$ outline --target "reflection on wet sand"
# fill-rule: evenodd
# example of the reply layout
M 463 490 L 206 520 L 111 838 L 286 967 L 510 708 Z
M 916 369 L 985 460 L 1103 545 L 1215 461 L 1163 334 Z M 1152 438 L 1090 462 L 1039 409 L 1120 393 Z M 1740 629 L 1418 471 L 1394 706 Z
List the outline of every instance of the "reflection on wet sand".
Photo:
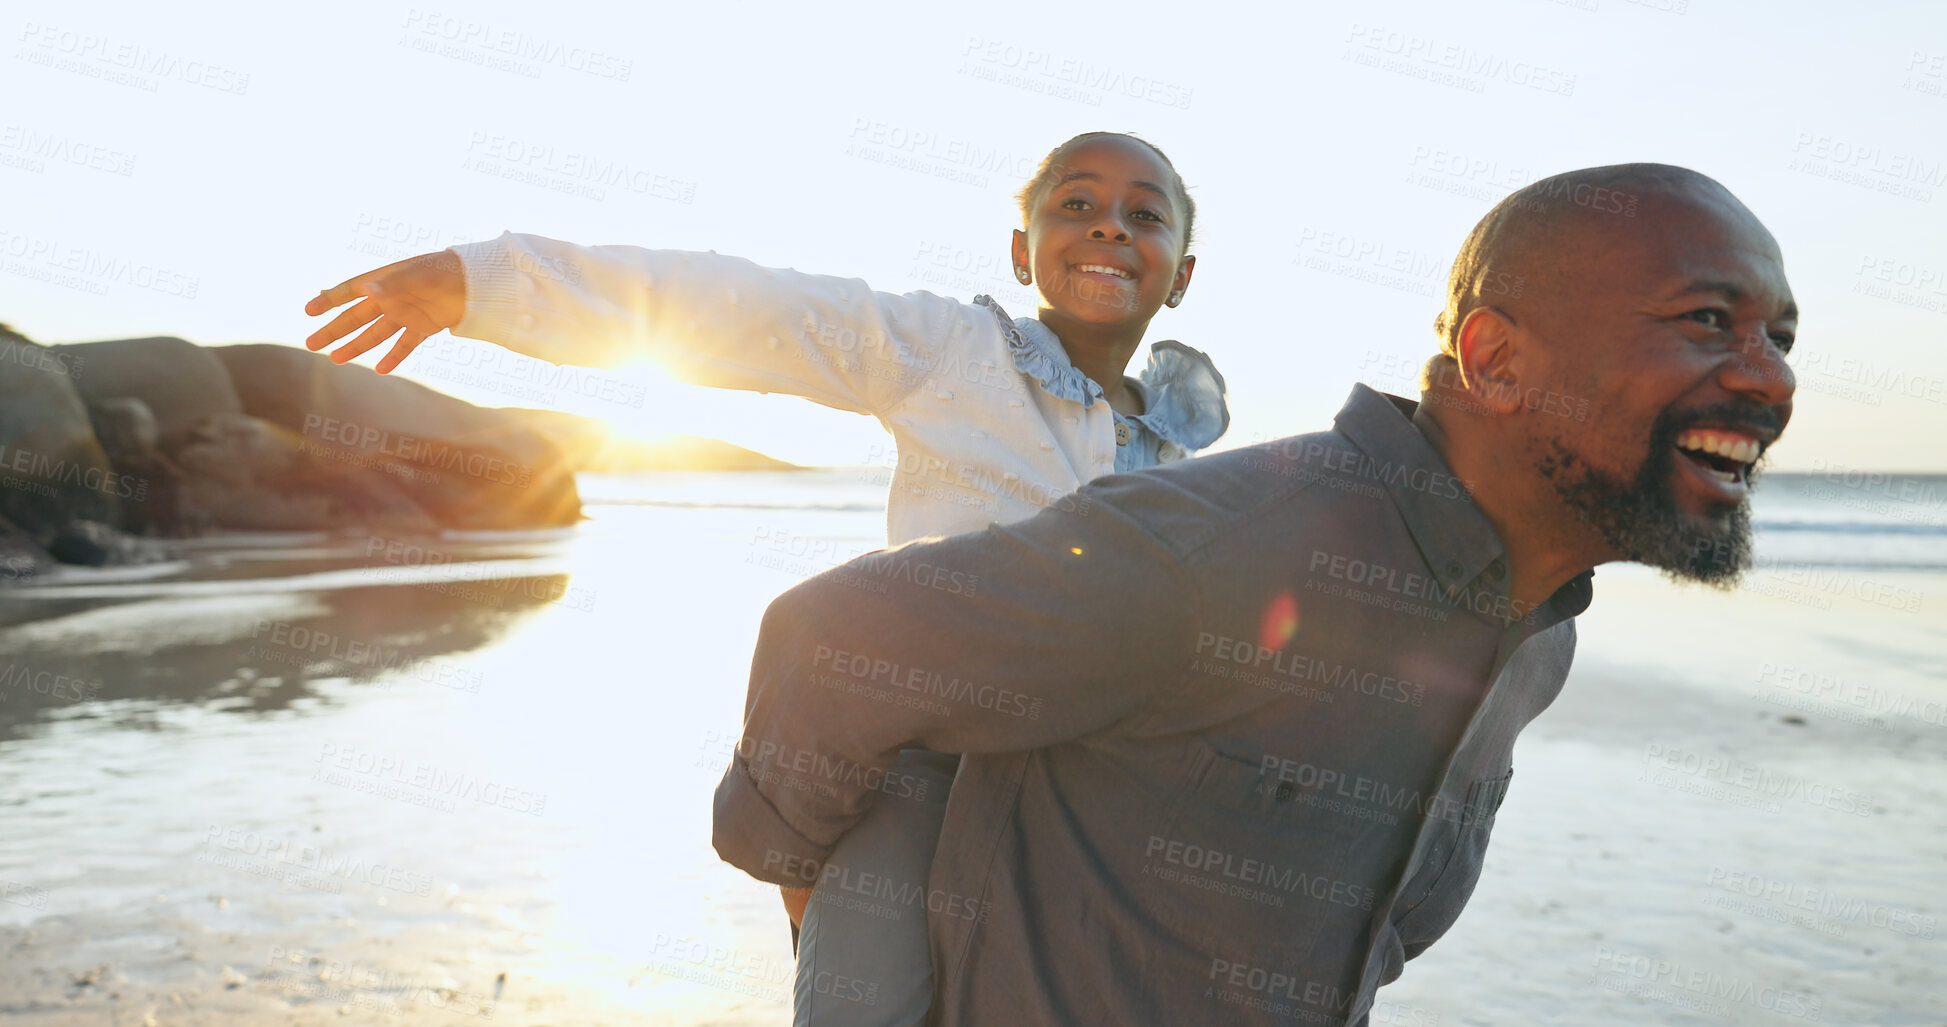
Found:
M 358 587 L 273 595 L 153 598 L 91 609 L 88 600 L 59 600 L 42 605 L 40 619 L 0 629 L 0 743 L 30 734 L 36 724 L 99 701 L 131 699 L 205 705 L 232 713 L 263 714 L 284 710 L 300 699 L 323 698 L 313 683 L 327 679 L 389 688 L 398 680 L 417 680 L 474 693 L 481 689 L 480 673 L 441 658 L 485 647 L 568 587 L 566 574 L 467 581 L 463 589 L 439 585 Z

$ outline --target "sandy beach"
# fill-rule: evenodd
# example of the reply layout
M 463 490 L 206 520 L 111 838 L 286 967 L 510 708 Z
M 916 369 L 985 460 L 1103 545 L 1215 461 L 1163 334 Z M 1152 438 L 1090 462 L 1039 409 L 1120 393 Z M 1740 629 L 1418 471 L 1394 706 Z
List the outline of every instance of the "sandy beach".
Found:
M 232 546 L 224 563 L 158 581 L 74 581 L 0 603 L 0 797 L 10 806 L 0 859 L 0 1018 L 17 1025 L 602 1024 L 773 1025 L 788 1022 L 790 946 L 775 894 L 719 862 L 709 847 L 709 796 L 737 727 L 751 643 L 763 604 L 797 578 L 878 543 L 880 487 L 859 473 L 663 477 L 653 492 L 591 484 L 590 522 L 563 536 L 448 541 L 454 560 L 372 564 L 366 540 L 274 539 Z M 1947 574 L 1914 567 L 1814 571 L 1773 562 L 1732 594 L 1673 586 L 1638 568 L 1603 568 L 1566 693 L 1524 736 L 1481 885 L 1457 927 L 1380 996 L 1373 1024 L 1947 1024 L 1947 983 L 1939 959 L 1947 825 Z

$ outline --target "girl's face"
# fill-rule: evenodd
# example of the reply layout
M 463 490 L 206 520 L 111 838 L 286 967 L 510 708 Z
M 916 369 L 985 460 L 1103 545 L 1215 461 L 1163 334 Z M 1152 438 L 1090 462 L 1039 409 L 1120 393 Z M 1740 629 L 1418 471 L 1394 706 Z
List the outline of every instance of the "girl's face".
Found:
M 1131 322 L 1146 324 L 1164 303 L 1174 307 L 1188 286 L 1195 258 L 1183 255 L 1183 212 L 1174 197 L 1175 172 L 1147 146 L 1130 138 L 1106 137 L 1073 147 L 1057 159 L 1052 177 L 1030 209 L 1027 230 L 1014 232 L 1013 255 L 1015 267 L 1028 266 L 1045 308 L 1075 321 L 1104 325 Z

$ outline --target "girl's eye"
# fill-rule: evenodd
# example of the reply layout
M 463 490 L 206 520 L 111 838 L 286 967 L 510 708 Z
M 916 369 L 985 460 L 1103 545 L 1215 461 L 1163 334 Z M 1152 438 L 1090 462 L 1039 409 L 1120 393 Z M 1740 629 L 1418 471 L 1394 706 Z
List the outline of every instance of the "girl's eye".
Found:
M 1146 208 L 1140 208 L 1132 212 L 1133 216 L 1149 220 L 1162 221 L 1161 215 L 1153 210 Z
M 1080 210 L 1085 209 L 1089 206 L 1086 201 L 1078 197 L 1071 197 L 1061 203 L 1061 207 L 1067 209 Z
M 1715 308 L 1705 308 L 1685 313 L 1683 317 L 1690 318 L 1719 330 L 1729 329 L 1730 320 L 1727 311 Z

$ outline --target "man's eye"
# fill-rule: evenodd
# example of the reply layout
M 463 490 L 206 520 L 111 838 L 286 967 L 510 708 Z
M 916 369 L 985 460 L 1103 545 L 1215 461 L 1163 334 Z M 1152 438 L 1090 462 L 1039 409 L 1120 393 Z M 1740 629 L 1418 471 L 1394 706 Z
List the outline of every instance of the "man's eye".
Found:
M 1067 209 L 1080 210 L 1088 208 L 1087 202 L 1078 197 L 1072 197 L 1061 202 L 1061 207 Z
M 1147 208 L 1139 208 L 1132 212 L 1132 216 L 1136 217 L 1160 222 L 1162 219 L 1161 215 L 1155 211 Z
M 1683 316 L 1723 331 L 1729 327 L 1729 316 L 1727 312 L 1716 308 L 1705 308 L 1686 313 Z
M 1796 338 L 1791 332 L 1774 332 L 1769 336 L 1773 343 L 1778 346 L 1781 353 L 1789 354 L 1792 350 Z

